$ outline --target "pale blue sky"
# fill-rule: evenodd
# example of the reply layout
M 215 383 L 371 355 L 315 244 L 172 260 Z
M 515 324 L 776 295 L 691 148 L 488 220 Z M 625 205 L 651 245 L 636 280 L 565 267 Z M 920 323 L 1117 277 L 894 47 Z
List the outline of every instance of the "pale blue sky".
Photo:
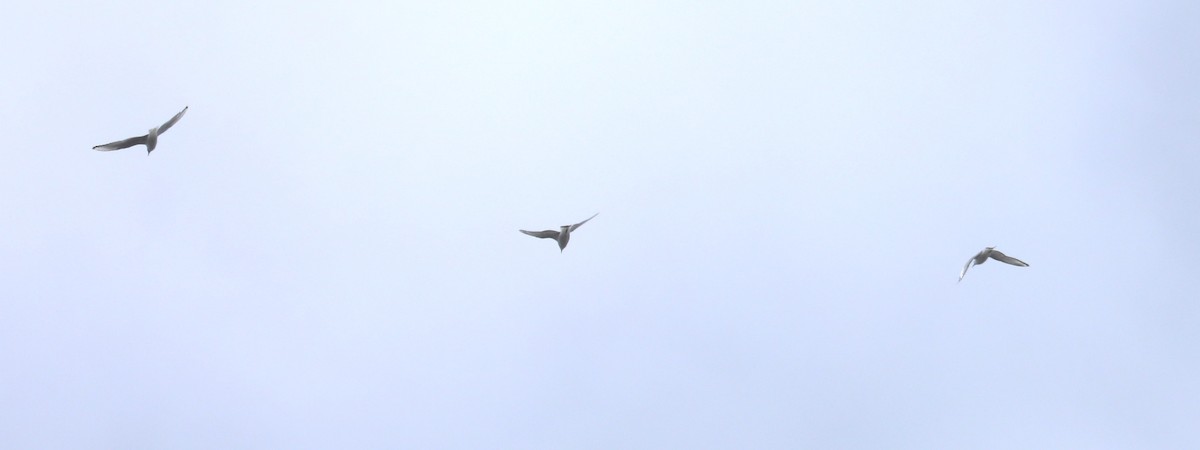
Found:
M 1200 295 L 1196 295 L 1200 222 L 1200 2 L 351 2 L 296 6 L 295 2 L 46 2 L 8 5 L 0 40 L 0 119 L 10 139 L 0 181 L 0 448 L 758 449 L 765 448 L 1200 448 Z M 191 108 L 148 158 L 142 147 L 102 154 L 90 147 L 145 132 L 186 106 Z M 517 232 L 574 223 L 597 212 L 565 250 Z M 991 244 L 1032 265 L 1021 269 L 990 261 L 955 282 L 965 260 Z

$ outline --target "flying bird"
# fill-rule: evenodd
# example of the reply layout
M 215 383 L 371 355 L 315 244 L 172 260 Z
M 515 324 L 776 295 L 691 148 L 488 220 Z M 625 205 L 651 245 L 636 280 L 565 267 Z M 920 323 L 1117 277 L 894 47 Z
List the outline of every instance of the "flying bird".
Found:
M 527 235 L 539 238 L 551 238 L 556 240 L 561 252 L 566 248 L 570 238 L 570 233 L 578 228 L 598 215 L 598 212 L 591 217 L 578 223 L 571 225 L 565 225 L 561 226 L 559 231 L 552 230 L 536 231 L 518 230 Z
M 111 151 L 123 149 L 137 145 L 146 145 L 148 156 L 156 147 L 158 139 L 158 135 L 165 132 L 175 124 L 186 112 L 189 108 L 185 106 L 185 108 L 169 120 L 160 126 L 150 129 L 147 134 L 101 145 L 94 146 L 93 149 L 100 151 Z
M 967 262 L 960 274 L 959 283 L 963 279 L 968 269 L 973 265 L 983 264 L 989 257 L 998 261 L 1012 265 L 1022 267 L 1028 267 L 1028 264 L 1018 259 L 1008 256 L 992 247 L 987 247 L 969 260 Z

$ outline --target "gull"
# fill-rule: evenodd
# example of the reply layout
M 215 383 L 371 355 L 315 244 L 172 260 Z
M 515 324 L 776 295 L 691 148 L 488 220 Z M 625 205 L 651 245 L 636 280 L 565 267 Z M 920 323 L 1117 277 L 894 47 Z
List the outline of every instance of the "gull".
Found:
M 994 247 L 987 247 L 969 260 L 960 273 L 959 283 L 963 278 L 968 269 L 973 265 L 983 264 L 989 257 L 998 261 L 1006 263 L 1011 265 L 1023 267 L 1028 267 L 1028 264 L 1018 259 L 1006 255 L 998 250 L 994 250 Z
M 189 108 L 185 106 L 185 108 L 169 120 L 160 126 L 150 129 L 148 134 L 134 137 L 101 145 L 94 146 L 93 149 L 100 151 L 111 151 L 123 149 L 136 145 L 146 145 L 148 155 L 156 148 L 158 135 L 165 132 L 177 122 Z
M 559 231 L 550 230 L 540 231 L 536 231 L 518 230 L 527 235 L 539 238 L 552 238 L 556 240 L 560 249 L 561 253 L 569 241 L 571 232 L 575 230 L 598 215 L 598 212 L 591 217 L 578 223 L 571 225 L 565 225 L 561 226 Z

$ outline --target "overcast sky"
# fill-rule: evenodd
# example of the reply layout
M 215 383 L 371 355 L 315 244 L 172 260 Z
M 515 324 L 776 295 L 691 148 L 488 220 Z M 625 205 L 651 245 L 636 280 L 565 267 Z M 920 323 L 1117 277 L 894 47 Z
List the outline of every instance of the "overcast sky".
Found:
M 595 2 L 20 2 L 6 6 L 0 36 L 0 125 L 8 138 L 0 183 L 0 448 L 766 449 L 771 448 L 1200 448 L 1200 232 L 1200 4 L 1194 1 L 660 2 Z M 143 133 L 190 106 L 149 157 L 143 147 L 96 153 L 90 147 Z M 1028 269 L 988 261 L 955 283 L 965 261 L 987 245 L 1028 262 Z M 553 242 L 519 234 L 577 222 L 598 212 L 561 253 Z

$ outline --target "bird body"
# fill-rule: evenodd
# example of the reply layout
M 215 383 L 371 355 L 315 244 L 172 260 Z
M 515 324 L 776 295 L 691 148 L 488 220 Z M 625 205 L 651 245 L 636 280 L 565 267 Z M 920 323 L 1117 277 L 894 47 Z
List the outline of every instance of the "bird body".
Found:
M 157 145 L 158 133 L 159 129 L 160 128 L 156 127 L 149 130 L 147 134 L 146 143 L 148 155 Z
M 93 147 L 94 150 L 103 151 L 109 151 L 118 150 L 138 145 L 146 145 L 148 155 L 157 147 L 158 135 L 165 132 L 175 124 L 186 112 L 189 108 L 185 106 L 185 108 L 163 124 L 157 127 L 151 128 L 146 135 L 138 136 Z
M 985 263 L 989 258 L 1012 265 L 1022 267 L 1028 267 L 1028 264 L 1018 259 L 1006 255 L 998 250 L 994 250 L 994 247 L 988 247 L 981 251 L 976 255 L 969 259 L 960 274 L 959 282 L 961 282 L 967 271 L 973 265 L 977 265 Z
M 570 239 L 570 226 L 561 226 L 558 238 L 556 239 L 558 244 L 560 248 L 560 252 L 564 250 Z
M 598 215 L 598 212 L 584 221 L 571 225 L 565 225 L 561 226 L 559 231 L 550 230 L 536 231 L 518 230 L 527 235 L 539 238 L 551 238 L 557 241 L 561 253 L 565 249 L 570 239 L 570 233 L 582 225 Z

